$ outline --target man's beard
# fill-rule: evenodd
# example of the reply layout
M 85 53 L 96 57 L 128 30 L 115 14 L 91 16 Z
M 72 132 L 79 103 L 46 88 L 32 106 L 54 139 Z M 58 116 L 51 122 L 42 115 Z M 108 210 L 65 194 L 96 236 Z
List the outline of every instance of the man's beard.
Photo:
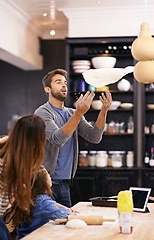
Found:
M 66 100 L 67 95 L 65 96 L 60 92 L 58 92 L 56 93 L 51 90 L 51 95 L 55 98 L 63 102 Z

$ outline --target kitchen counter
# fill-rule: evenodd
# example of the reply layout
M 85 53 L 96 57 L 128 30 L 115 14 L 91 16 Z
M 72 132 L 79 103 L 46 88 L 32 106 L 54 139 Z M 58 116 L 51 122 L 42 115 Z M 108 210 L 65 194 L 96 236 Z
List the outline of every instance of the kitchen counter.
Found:
M 33 240 L 31 239 L 40 240 L 60 240 L 58 239 L 67 240 L 103 240 L 101 239 L 110 240 L 118 240 L 122 239 L 127 240 L 127 239 L 136 240 L 138 239 L 143 240 L 147 239 L 152 240 L 154 239 L 154 233 L 153 229 L 154 223 L 154 204 L 149 202 L 148 207 L 151 213 L 144 213 L 134 212 L 133 217 L 134 221 L 133 232 L 132 234 L 120 234 L 119 230 L 119 226 L 117 208 L 101 207 L 92 206 L 91 202 L 80 202 L 74 206 L 73 209 L 79 211 L 81 215 L 103 215 L 104 218 L 114 218 L 116 222 L 104 222 L 103 225 L 89 225 L 85 228 L 79 229 L 70 229 L 66 228 L 65 224 L 58 224 L 52 221 L 49 222 L 33 232 L 22 239 L 25 240 Z

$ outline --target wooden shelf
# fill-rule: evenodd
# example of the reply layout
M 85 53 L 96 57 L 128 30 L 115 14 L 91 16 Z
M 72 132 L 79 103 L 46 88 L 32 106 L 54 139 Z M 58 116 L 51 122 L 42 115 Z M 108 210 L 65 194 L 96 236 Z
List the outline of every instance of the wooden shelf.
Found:
M 104 136 L 133 136 L 135 134 L 126 133 L 128 132 L 124 133 L 108 133 L 104 132 Z
M 154 93 L 154 89 L 152 90 L 145 90 L 145 92 L 146 94 L 151 93 L 153 94 Z

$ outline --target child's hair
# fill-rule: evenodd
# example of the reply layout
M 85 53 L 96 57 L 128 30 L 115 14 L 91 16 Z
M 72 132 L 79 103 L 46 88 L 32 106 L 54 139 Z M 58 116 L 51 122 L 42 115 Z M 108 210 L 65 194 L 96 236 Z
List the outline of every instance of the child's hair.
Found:
M 45 131 L 45 124 L 43 120 L 39 117 L 35 115 L 29 115 L 21 118 L 15 123 L 10 132 L 6 143 L 0 151 L 0 157 L 4 159 L 3 170 L 1 176 L 0 174 L 0 179 L 3 183 L 3 189 L 1 189 L 1 192 L 7 192 L 9 199 L 16 199 L 17 204 L 19 208 L 25 211 L 25 214 L 29 215 L 30 211 L 30 207 L 33 203 L 31 195 L 31 185 L 32 177 L 36 178 L 35 177 L 36 173 L 40 167 L 44 159 L 44 148 L 46 140 Z
M 51 197 L 52 195 L 52 191 L 48 181 L 48 173 L 44 166 L 41 166 L 37 173 L 37 175 L 32 177 L 32 184 L 31 195 L 34 203 L 35 205 L 36 198 L 43 194 L 46 194 Z M 31 210 L 29 214 L 26 214 L 25 210 L 21 209 L 18 205 L 17 201 L 15 200 L 10 208 L 5 212 L 4 217 L 5 222 L 8 223 L 12 220 L 13 220 L 13 225 L 14 227 L 18 227 L 20 224 L 21 223 L 32 219 L 33 215 L 32 208 L 33 205 L 31 203 L 30 208 Z
M 33 179 L 32 178 L 33 183 L 32 181 L 32 196 L 34 202 L 38 196 L 42 194 L 46 194 L 51 197 L 52 196 L 52 192 L 51 187 L 48 182 L 48 173 L 44 166 L 42 165 L 41 165 L 39 170 L 38 171 L 34 181 L 33 180 Z

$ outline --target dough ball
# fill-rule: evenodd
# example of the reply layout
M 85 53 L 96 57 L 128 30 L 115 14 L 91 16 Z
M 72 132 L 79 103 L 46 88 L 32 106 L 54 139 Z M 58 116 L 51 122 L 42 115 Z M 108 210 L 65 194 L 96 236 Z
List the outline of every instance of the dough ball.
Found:
M 69 228 L 74 229 L 87 227 L 86 221 L 85 223 L 83 220 L 77 219 L 71 219 L 73 220 L 69 220 L 66 224 L 66 227 Z

